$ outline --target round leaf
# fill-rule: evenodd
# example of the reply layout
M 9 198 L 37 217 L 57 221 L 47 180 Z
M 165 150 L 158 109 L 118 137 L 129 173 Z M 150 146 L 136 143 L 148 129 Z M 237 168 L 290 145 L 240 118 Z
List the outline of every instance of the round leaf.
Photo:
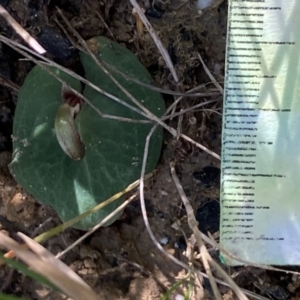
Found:
M 85 145 L 85 155 L 83 159 L 76 161 L 67 156 L 60 147 L 55 135 L 54 126 L 54 121 L 57 110 L 62 103 L 61 96 L 61 83 L 39 67 L 35 67 L 28 75 L 20 91 L 15 115 L 13 133 L 13 160 L 10 166 L 12 174 L 18 182 L 40 202 L 51 205 L 59 215 L 62 221 L 66 221 L 82 213 L 120 191 L 139 178 L 144 148 L 145 139 L 152 125 L 101 118 L 92 107 L 85 103 L 75 121 L 82 140 Z M 137 59 L 134 54 L 119 45 L 104 38 L 97 38 L 92 41 L 98 46 L 94 50 L 97 55 L 101 55 L 101 60 L 109 64 L 113 63 L 115 68 L 149 84 L 153 82 L 147 71 Z M 133 94 L 140 102 L 157 116 L 162 116 L 164 109 L 164 102 L 161 95 L 113 73 L 125 88 Z M 114 95 L 131 104 L 131 102 L 100 69 L 88 55 L 82 53 L 81 58 L 87 77 L 90 81 Z M 143 119 L 140 115 L 96 92 L 87 87 L 83 93 L 98 109 L 105 113 L 135 119 Z M 86 230 L 98 223 L 124 201 L 120 199 L 77 223 L 75 227 Z M 158 129 L 151 140 L 148 159 L 147 173 L 155 168 L 160 155 L 162 140 L 162 130 Z M 57 69 L 53 69 L 58 75 L 75 89 L 80 91 L 80 83 L 75 79 Z M 110 224 L 118 217 L 106 224 Z

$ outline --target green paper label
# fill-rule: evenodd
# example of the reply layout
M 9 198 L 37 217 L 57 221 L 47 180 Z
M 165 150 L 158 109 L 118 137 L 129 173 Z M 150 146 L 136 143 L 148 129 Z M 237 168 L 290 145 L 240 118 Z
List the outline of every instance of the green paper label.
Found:
M 223 116 L 221 198 L 220 244 L 226 251 L 243 260 L 254 263 L 281 265 L 300 265 L 300 121 L 300 0 L 229 0 L 229 9 L 225 87 L 225 98 Z M 224 255 L 225 263 L 232 265 L 244 264 Z

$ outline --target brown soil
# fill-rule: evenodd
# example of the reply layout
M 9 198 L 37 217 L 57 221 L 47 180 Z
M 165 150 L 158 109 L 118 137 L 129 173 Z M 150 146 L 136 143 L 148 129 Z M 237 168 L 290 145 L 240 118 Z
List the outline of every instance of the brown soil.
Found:
M 110 227 L 100 229 L 89 238 L 63 257 L 63 261 L 79 274 L 104 299 L 159 299 L 178 281 L 186 276 L 187 272 L 166 258 L 153 244 L 145 228 L 138 200 L 127 207 L 121 218 Z M 176 90 L 175 83 L 150 36 L 145 30 L 142 34 L 138 34 L 134 15 L 129 0 L 84 1 L 80 0 L 32 1 L 0 1 L 18 22 L 45 46 L 53 60 L 76 69 L 76 52 L 70 50 L 66 37 L 55 22 L 55 6 L 60 7 L 71 23 L 84 39 L 102 34 L 123 44 L 137 55 L 142 63 L 147 67 L 158 85 L 165 89 Z M 146 187 L 146 201 L 149 220 L 155 235 L 169 253 L 187 263 L 185 252 L 191 233 L 187 223 L 185 211 L 170 175 L 170 162 L 175 160 L 177 174 L 200 222 L 205 219 L 204 230 L 209 230 L 218 238 L 218 231 L 219 161 L 195 147 L 174 139 L 166 133 L 163 151 L 157 174 Z M 197 56 L 198 51 L 218 81 L 223 84 L 227 14 L 227 2 L 198 14 L 193 1 L 173 0 L 156 0 L 154 8 L 150 5 L 152 1 L 140 0 L 140 5 L 147 10 L 148 18 L 171 56 L 183 91 L 205 84 L 199 91 L 206 92 L 214 89 Z M 13 114 L 17 96 L 17 92 L 1 84 L 0 94 L 0 229 L 16 239 L 16 232 L 21 231 L 30 236 L 40 233 L 61 223 L 51 208 L 39 204 L 11 179 L 7 166 L 11 158 L 11 138 Z M 225 268 L 240 286 L 271 299 L 300 299 L 298 277 L 250 268 Z M 183 115 L 182 132 L 220 155 L 221 127 L 221 116 L 214 111 L 221 112 L 222 102 L 221 96 L 218 103 L 210 106 L 210 111 L 194 111 Z M 64 299 L 62 295 L 53 292 L 5 266 L 0 268 L 0 288 L 6 293 L 30 299 Z M 0 45 L 0 76 L 21 86 L 27 73 L 33 65 L 29 62 L 19 60 L 20 56 L 7 47 Z M 62 234 L 49 240 L 44 246 L 56 255 L 82 235 L 81 231 L 69 229 Z M 190 278 L 195 288 L 191 299 L 213 299 L 211 289 L 207 280 L 202 278 Z M 1 32 L 15 40 L 21 40 L 1 18 L 0 24 Z M 177 295 L 184 295 L 190 283 L 187 279 L 168 299 L 182 299 Z M 204 99 L 186 98 L 177 109 L 186 108 L 199 103 Z M 219 286 L 224 299 L 236 299 L 229 289 Z M 181 231 L 172 226 L 176 221 L 181 223 Z M 63 50 L 57 52 L 57 35 Z M 169 96 L 165 96 L 166 103 L 170 104 L 174 100 Z M 169 122 L 176 128 L 178 117 Z M 212 254 L 218 260 L 217 252 Z M 199 262 L 199 269 L 204 270 Z M 108 30 L 102 20 L 109 26 Z

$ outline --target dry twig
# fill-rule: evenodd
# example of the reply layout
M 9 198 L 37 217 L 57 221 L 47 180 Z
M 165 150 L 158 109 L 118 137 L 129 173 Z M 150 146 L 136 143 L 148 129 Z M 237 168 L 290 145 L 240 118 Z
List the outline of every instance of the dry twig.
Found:
M 25 30 L 22 27 L 5 9 L 1 4 L 0 6 L 0 13 L 5 20 L 9 23 L 20 37 L 33 49 L 37 52 L 37 53 L 42 54 L 46 53 L 46 51 L 30 34 Z
M 18 233 L 20 237 L 24 240 L 29 249 L 25 249 L 24 246 L 19 244 L 4 234 L 0 232 L 0 246 L 8 249 L 12 249 L 22 261 L 26 263 L 32 269 L 45 277 L 67 295 L 77 300 L 84 300 L 88 299 L 95 300 L 99 300 L 99 296 L 95 294 L 95 292 L 73 271 L 62 262 L 56 258 L 42 246 L 31 239 L 22 233 Z
M 176 83 L 180 82 L 179 81 L 178 77 L 170 57 L 167 51 L 164 47 L 162 43 L 155 32 L 155 31 L 143 12 L 136 0 L 130 0 L 131 4 L 135 8 L 136 12 L 139 16 L 145 27 L 148 31 L 155 43 L 158 49 L 165 61 L 167 66 L 169 69 Z
M 100 19 L 103 24 L 107 30 L 108 32 L 111 36 L 114 41 L 116 41 L 116 40 L 110 28 L 105 21 L 101 15 L 97 10 L 96 13 L 96 14 Z
M 133 195 L 121 205 L 117 208 L 111 213 L 107 216 L 100 222 L 90 230 L 83 235 L 73 243 L 69 246 L 63 251 L 56 255 L 56 258 L 59 258 L 66 254 L 67 252 L 71 250 L 94 232 L 101 227 L 113 217 L 117 214 L 123 211 L 126 206 L 137 196 L 135 195 Z
M 0 84 L 2 85 L 10 88 L 13 89 L 13 90 L 18 92 L 20 88 L 20 87 L 8 79 L 4 77 L 1 74 L 0 76 Z
M 216 298 L 219 297 L 219 292 L 215 283 L 215 279 L 212 276 L 208 263 L 212 265 L 222 276 L 229 284 L 240 300 L 246 300 L 248 299 L 242 291 L 225 271 L 221 268 L 217 262 L 213 260 L 208 252 L 206 247 L 203 242 L 202 237 L 203 234 L 199 231 L 198 226 L 198 222 L 196 221 L 193 209 L 189 202 L 189 201 L 177 176 L 175 170 L 174 165 L 175 164 L 171 163 L 171 174 L 177 190 L 180 196 L 183 203 L 184 203 L 187 215 L 189 227 L 192 230 L 198 245 L 203 262 L 205 268 L 208 273 L 211 284 Z
M 109 254 L 108 252 L 108 255 L 110 255 L 117 259 L 118 260 L 126 262 L 128 264 L 133 266 L 141 271 L 141 273 L 145 274 L 153 279 L 162 290 L 167 291 L 168 289 L 168 287 L 158 278 L 152 274 L 149 270 L 135 262 L 129 260 L 122 256 L 114 254 Z
M 201 235 L 198 229 L 198 223 L 195 218 L 193 209 L 189 202 L 189 201 L 180 183 L 175 171 L 174 165 L 172 162 L 170 166 L 171 168 L 171 173 L 173 181 L 180 196 L 185 208 L 187 214 L 188 222 L 189 226 L 193 232 L 199 247 L 204 267 L 208 276 L 214 295 L 216 299 L 221 300 L 222 298 L 220 293 L 216 284 L 215 278 L 213 276 L 208 262 L 212 260 L 208 252 L 206 247 L 203 242 Z
M 216 96 L 220 95 L 220 93 L 215 91 L 199 93 L 194 92 L 204 87 L 206 85 L 202 85 L 192 89 L 186 92 L 181 92 L 163 89 L 153 85 L 147 84 L 129 75 L 122 72 L 115 67 L 107 63 L 103 62 L 104 65 L 109 69 L 119 74 L 126 79 L 134 82 L 151 90 L 152 90 L 165 94 L 176 96 L 183 96 L 188 98 L 197 97 L 207 97 Z
M 156 33 L 151 24 L 146 17 L 136 0 L 130 0 L 130 1 L 134 8 L 136 14 L 138 14 L 139 19 L 142 21 L 145 27 L 151 36 L 153 40 L 156 45 L 158 50 L 162 56 L 177 85 L 179 82 L 179 80 L 175 69 L 169 54 L 158 37 Z M 179 139 L 181 132 L 182 121 L 183 117 L 179 117 L 179 121 L 178 122 L 176 138 Z M 176 105 L 175 105 L 172 110 L 172 114 L 174 114 L 176 109 Z
M 212 81 L 216 87 L 220 92 L 223 96 L 224 95 L 224 91 L 220 84 L 217 81 L 211 73 L 204 62 L 200 54 L 201 53 L 198 53 L 198 57 L 206 73 Z

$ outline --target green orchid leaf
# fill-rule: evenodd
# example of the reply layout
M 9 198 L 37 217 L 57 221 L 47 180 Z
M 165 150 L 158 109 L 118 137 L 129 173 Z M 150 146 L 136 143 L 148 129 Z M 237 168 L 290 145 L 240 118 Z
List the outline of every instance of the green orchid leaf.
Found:
M 102 202 L 114 194 L 122 190 L 139 178 L 140 174 L 145 141 L 147 135 L 152 125 L 148 124 L 128 122 L 100 117 L 92 107 L 85 103 L 74 121 L 85 148 L 85 156 L 79 160 L 72 160 L 61 148 L 56 137 L 54 126 L 56 114 L 62 103 L 61 94 L 62 84 L 37 65 L 28 75 L 20 91 L 14 119 L 13 138 L 13 159 L 10 165 L 11 172 L 16 180 L 40 202 L 51 205 L 63 221 L 71 219 Z M 111 65 L 116 69 L 147 84 L 151 84 L 152 80 L 149 74 L 133 53 L 118 44 L 100 36 L 92 40 L 94 46 L 93 51 L 104 63 Z M 156 116 L 160 117 L 164 111 L 164 102 L 160 94 L 124 78 L 119 74 L 112 72 L 123 87 Z M 128 103 L 135 106 L 95 63 L 87 54 L 81 54 L 81 58 L 86 74 L 87 79 L 99 87 Z M 102 95 L 87 86 L 84 91 L 84 95 L 103 113 L 134 119 L 145 119 L 140 115 Z M 98 223 L 125 200 L 120 198 L 100 211 L 94 213 L 75 225 L 76 228 L 87 230 Z M 147 172 L 152 171 L 156 166 L 160 155 L 162 143 L 162 129 L 158 128 L 154 133 L 150 146 L 147 167 Z M 61 78 L 76 90 L 80 91 L 80 83 L 75 79 L 60 70 L 52 69 Z M 109 225 L 116 220 L 117 216 L 105 225 Z

